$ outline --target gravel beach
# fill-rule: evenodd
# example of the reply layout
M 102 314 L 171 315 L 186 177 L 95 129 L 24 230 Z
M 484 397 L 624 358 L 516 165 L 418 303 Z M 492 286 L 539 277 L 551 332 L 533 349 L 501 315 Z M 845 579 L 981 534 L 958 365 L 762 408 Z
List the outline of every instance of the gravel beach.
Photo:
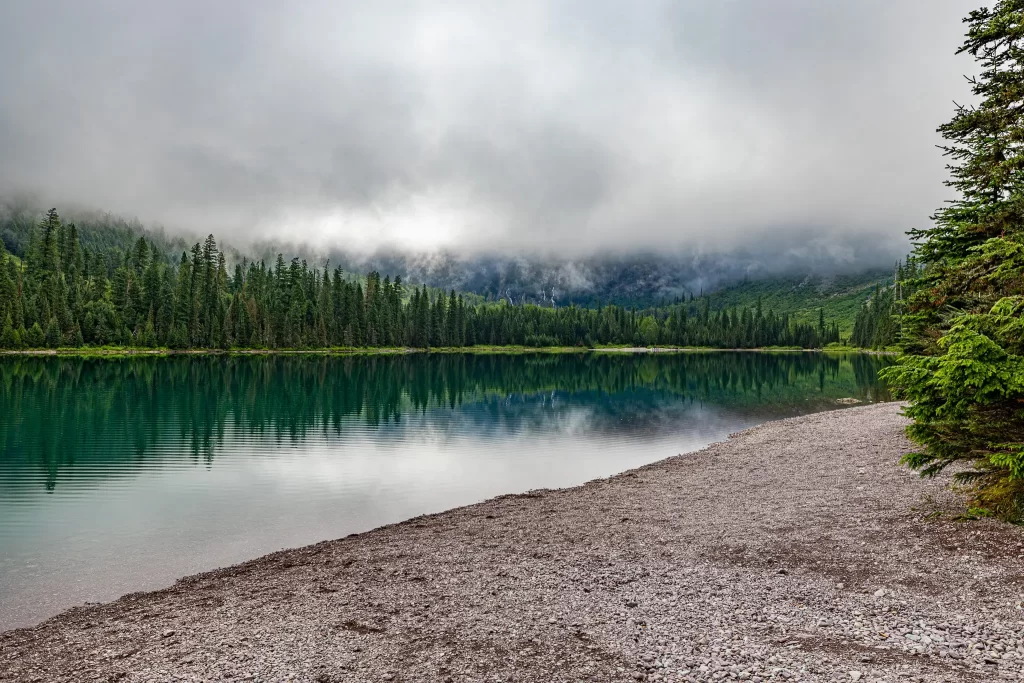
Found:
M 897 465 L 909 445 L 901 432 L 905 422 L 896 404 L 880 404 L 767 423 L 703 450 L 571 489 L 512 495 L 309 547 L 275 553 L 237 566 L 182 579 L 169 589 L 126 596 L 112 603 L 74 608 L 35 627 L 0 633 L 0 681 L 27 681 L 436 681 L 963 681 L 1024 680 L 1024 530 L 990 521 L 957 522 L 963 504 L 948 489 L 948 479 L 925 480 Z

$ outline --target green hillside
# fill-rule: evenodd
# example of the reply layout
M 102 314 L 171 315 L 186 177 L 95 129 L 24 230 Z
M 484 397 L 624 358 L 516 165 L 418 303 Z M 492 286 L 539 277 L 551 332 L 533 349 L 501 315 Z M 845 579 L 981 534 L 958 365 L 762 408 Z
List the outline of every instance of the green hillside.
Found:
M 760 299 L 764 311 L 772 310 L 778 314 L 788 313 L 794 323 L 817 324 L 819 307 L 824 308 L 826 321 L 839 323 L 840 335 L 847 338 L 851 335 L 858 310 L 878 283 L 891 280 L 891 272 L 872 270 L 853 275 L 829 276 L 791 276 L 760 279 L 735 284 L 709 294 L 712 310 L 753 308 Z M 176 263 L 182 252 L 188 249 L 188 242 L 180 236 L 170 236 L 159 230 L 148 230 L 137 221 L 128 221 L 110 214 L 86 213 L 74 216 L 83 248 L 108 255 L 110 272 L 122 263 L 140 235 L 145 236 L 168 263 Z M 39 222 L 42 213 L 29 207 L 11 202 L 0 203 L 0 242 L 14 258 L 22 257 L 28 248 L 32 231 Z M 651 279 L 651 273 L 635 271 L 625 267 L 616 271 L 622 287 Z M 460 288 L 467 303 L 473 305 L 483 303 L 484 299 L 477 290 Z M 247 256 L 228 246 L 223 246 L 230 266 Z M 430 286 L 431 299 L 439 296 L 444 290 Z M 364 279 L 361 273 L 348 273 L 352 281 Z M 408 285 L 418 284 L 414 278 Z
M 892 277 L 890 271 L 872 270 L 853 275 L 780 277 L 745 282 L 727 287 L 710 295 L 711 305 L 714 310 L 729 308 L 754 306 L 760 298 L 763 307 L 779 313 L 787 313 L 798 322 L 816 323 L 818 319 L 818 308 L 824 308 L 826 320 L 838 322 L 842 336 L 847 337 L 851 334 L 857 312 L 877 284 L 891 281 Z
M 162 229 L 147 228 L 136 220 L 128 220 L 112 214 L 96 212 L 78 212 L 65 216 L 66 222 L 76 224 L 82 248 L 94 252 L 115 255 L 118 261 L 130 251 L 140 236 L 145 236 L 155 250 L 169 260 L 176 260 L 190 245 L 186 238 L 166 234 Z M 23 203 L 8 201 L 0 201 L 0 243 L 8 253 L 17 258 L 24 257 L 30 246 L 32 232 L 39 224 L 46 211 Z M 229 250 L 229 255 L 234 255 L 234 250 Z

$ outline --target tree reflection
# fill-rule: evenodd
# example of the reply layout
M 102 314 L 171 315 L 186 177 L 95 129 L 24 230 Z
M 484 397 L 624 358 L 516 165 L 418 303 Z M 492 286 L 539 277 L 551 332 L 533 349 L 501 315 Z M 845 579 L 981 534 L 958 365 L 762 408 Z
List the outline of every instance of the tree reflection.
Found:
M 411 414 L 425 415 L 432 410 L 458 411 L 469 405 L 484 407 L 493 418 L 512 422 L 530 419 L 524 405 L 558 397 L 563 402 L 594 407 L 612 423 L 627 415 L 637 423 L 660 402 L 697 402 L 735 409 L 806 407 L 809 399 L 827 405 L 842 397 L 884 401 L 888 397 L 876 374 L 888 359 L 865 355 L 835 356 L 807 353 L 719 353 L 636 355 L 590 354 L 542 355 L 424 355 L 347 357 L 241 356 L 107 359 L 17 357 L 0 360 L 0 468 L 39 468 L 47 491 L 55 489 L 61 469 L 123 466 L 168 453 L 186 451 L 195 460 L 209 462 L 234 433 L 282 443 L 300 443 L 315 431 L 340 433 L 354 422 L 376 428 L 400 423 Z

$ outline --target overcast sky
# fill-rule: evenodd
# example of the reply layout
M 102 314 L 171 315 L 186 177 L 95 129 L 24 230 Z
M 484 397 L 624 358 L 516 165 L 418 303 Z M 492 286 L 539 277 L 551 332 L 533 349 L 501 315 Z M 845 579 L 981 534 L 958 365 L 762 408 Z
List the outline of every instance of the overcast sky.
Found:
M 978 5 L 960 0 L 752 0 L 386 1 L 0 0 L 0 193 L 34 192 L 43 203 L 106 209 L 152 223 L 241 240 L 266 236 L 367 249 L 384 243 L 420 248 L 564 250 L 683 248 L 724 249 L 765 240 L 799 246 L 810 235 L 847 242 L 851 236 L 902 251 L 905 230 L 926 224 L 930 212 L 949 196 L 935 129 L 968 94 L 962 75 L 974 71 L 970 58 L 953 56 L 964 32 L 960 19 Z

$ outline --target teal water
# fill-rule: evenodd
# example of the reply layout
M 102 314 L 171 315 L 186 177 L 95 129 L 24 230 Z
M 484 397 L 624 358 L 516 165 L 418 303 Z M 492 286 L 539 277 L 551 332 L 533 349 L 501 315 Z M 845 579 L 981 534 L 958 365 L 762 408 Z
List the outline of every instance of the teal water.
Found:
M 0 629 L 31 624 L 70 606 L 170 584 L 180 576 L 243 561 L 284 547 L 294 547 L 513 492 L 573 485 L 702 447 L 735 431 L 774 419 L 889 398 L 876 373 L 889 360 L 867 355 L 720 353 L 643 355 L 431 355 L 344 357 L 221 357 L 122 359 L 0 358 Z

